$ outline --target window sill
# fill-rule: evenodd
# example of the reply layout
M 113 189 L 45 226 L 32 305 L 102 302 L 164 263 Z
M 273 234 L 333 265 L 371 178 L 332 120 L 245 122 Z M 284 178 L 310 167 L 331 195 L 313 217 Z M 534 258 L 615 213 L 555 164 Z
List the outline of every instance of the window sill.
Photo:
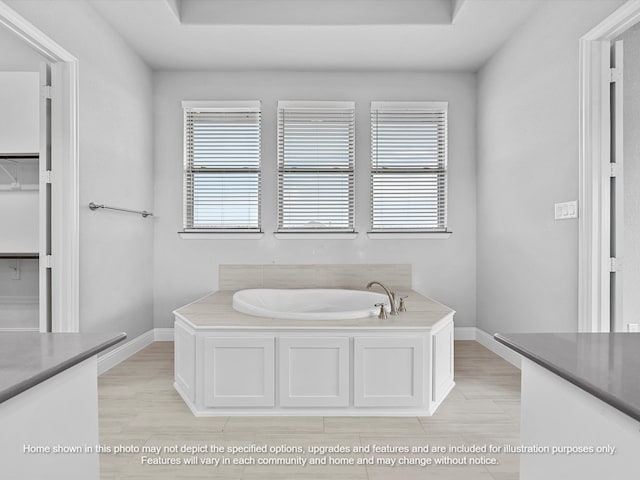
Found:
M 330 240 L 348 240 L 357 238 L 358 234 L 357 232 L 344 232 L 340 233 L 336 232 L 274 232 L 274 237 L 278 239 L 291 240 L 311 240 L 315 239 Z
M 205 239 L 210 240 L 218 239 L 233 240 L 247 240 L 260 239 L 264 236 L 264 232 L 190 232 L 180 231 L 179 234 L 180 238 L 190 240 L 201 240 Z
M 377 240 L 396 239 L 410 240 L 417 239 L 448 239 L 452 234 L 452 232 L 368 232 L 367 234 L 368 238 Z

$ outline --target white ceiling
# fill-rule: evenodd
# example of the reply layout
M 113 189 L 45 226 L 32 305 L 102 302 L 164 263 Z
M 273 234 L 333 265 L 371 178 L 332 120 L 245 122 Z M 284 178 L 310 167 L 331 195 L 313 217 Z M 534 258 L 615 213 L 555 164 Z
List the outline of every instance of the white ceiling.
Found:
M 91 0 L 91 4 L 140 56 L 154 69 L 163 70 L 383 70 L 477 71 L 533 11 L 540 0 L 405 0 L 405 6 L 410 7 L 410 1 L 433 7 L 434 16 L 424 15 L 414 21 L 400 15 L 384 16 L 384 8 L 392 12 L 394 0 L 357 0 L 359 4 L 375 2 L 376 8 L 356 22 L 357 10 L 349 9 L 349 25 L 345 25 L 344 16 L 335 8 L 324 14 L 319 22 L 309 21 L 320 0 L 224 0 L 225 14 L 216 15 L 214 5 L 223 0 L 180 0 L 190 2 L 188 12 L 179 0 Z M 296 3 L 296 16 L 288 10 L 282 12 L 282 25 L 274 24 L 273 11 L 266 15 L 266 8 L 280 8 L 288 1 Z M 443 1 L 447 2 L 447 21 L 443 22 L 441 13 Z M 249 1 L 255 6 L 253 13 L 244 15 Z M 197 2 L 209 8 L 203 8 L 198 17 Z M 259 6 L 265 14 L 255 13 Z M 352 3 L 356 0 L 339 0 Z

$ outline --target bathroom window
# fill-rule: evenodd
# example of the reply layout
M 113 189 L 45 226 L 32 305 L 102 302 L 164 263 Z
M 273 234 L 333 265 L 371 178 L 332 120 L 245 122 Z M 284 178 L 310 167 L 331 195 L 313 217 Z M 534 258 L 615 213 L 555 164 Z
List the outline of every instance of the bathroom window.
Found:
M 307 102 L 279 101 L 278 106 L 278 232 L 354 232 L 354 144 L 355 102 Z
M 371 153 L 372 157 L 371 186 L 372 205 L 371 216 L 372 233 L 447 232 L 447 102 L 371 102 Z
M 261 110 L 259 101 L 242 102 L 183 102 L 185 143 L 184 151 L 184 232 L 260 232 L 260 138 Z

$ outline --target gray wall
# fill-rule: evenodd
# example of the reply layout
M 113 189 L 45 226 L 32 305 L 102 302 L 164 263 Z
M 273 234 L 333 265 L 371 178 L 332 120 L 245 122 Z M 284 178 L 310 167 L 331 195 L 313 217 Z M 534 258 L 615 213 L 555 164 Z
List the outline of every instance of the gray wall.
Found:
M 80 216 L 80 331 L 126 331 L 131 338 L 152 329 L 153 220 L 131 215 L 103 212 L 91 212 L 86 205 L 91 201 L 138 209 L 151 209 L 153 201 L 152 119 L 152 73 L 147 66 L 106 23 L 88 3 L 70 0 L 48 1 L 40 0 L 10 1 L 9 5 L 79 59 L 79 82 Z
M 172 326 L 172 310 L 218 288 L 218 264 L 407 263 L 413 264 L 413 284 L 415 289 L 457 310 L 456 325 L 475 326 L 475 276 L 475 74 L 445 74 L 407 73 L 238 72 L 234 73 L 159 72 L 155 76 L 155 212 L 155 295 L 154 314 L 156 327 Z M 277 240 L 272 234 L 276 226 L 276 106 L 278 100 L 356 100 L 356 230 L 361 233 L 356 240 Z M 182 100 L 262 100 L 262 167 L 263 171 L 262 212 L 264 236 L 261 240 L 184 240 L 176 234 L 182 227 L 182 187 L 183 125 Z M 453 235 L 448 239 L 432 240 L 369 240 L 366 235 L 369 223 L 370 105 L 371 100 L 436 100 L 449 102 L 450 173 L 449 182 L 449 222 Z
M 43 60 L 37 52 L 15 34 L 2 25 L 0 25 L 0 59 L 0 71 L 28 71 L 39 72 L 39 63 Z
M 545 2 L 477 75 L 460 73 L 386 73 L 252 72 L 224 73 L 160 72 L 153 74 L 89 5 L 76 1 L 8 0 L 12 6 L 80 59 L 81 247 L 81 328 L 85 331 L 126 330 L 132 337 L 153 327 L 171 326 L 171 310 L 217 287 L 217 266 L 222 263 L 412 263 L 414 288 L 457 309 L 457 326 L 476 325 L 487 331 L 550 331 L 577 329 L 577 221 L 553 221 L 553 203 L 578 198 L 578 39 L 621 4 L 621 0 Z M 180 101 L 184 99 L 258 99 L 263 101 L 264 239 L 252 241 L 181 240 L 176 233 L 181 228 L 182 116 Z M 275 107 L 278 99 L 356 100 L 357 104 L 357 229 L 362 235 L 351 241 L 276 240 L 271 234 L 275 226 Z M 368 222 L 369 101 L 413 99 L 450 101 L 450 225 L 454 234 L 449 240 L 370 240 L 364 235 Z M 150 221 L 133 216 L 105 212 L 91 213 L 85 206 L 91 201 L 155 210 L 157 217 Z
M 609 15 L 622 1 L 575 1 L 543 2 L 536 12 L 480 71 L 478 79 L 478 242 L 477 246 L 478 266 L 478 327 L 490 333 L 503 332 L 576 331 L 578 323 L 578 220 L 554 221 L 554 203 L 574 200 L 578 198 L 579 38 Z

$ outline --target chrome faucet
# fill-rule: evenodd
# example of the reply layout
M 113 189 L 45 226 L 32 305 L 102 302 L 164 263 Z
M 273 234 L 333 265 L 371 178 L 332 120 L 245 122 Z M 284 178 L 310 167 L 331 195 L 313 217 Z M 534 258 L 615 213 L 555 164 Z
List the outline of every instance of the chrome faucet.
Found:
M 375 284 L 379 285 L 384 290 L 387 295 L 389 299 L 390 305 L 390 315 L 398 315 L 398 312 L 395 301 L 395 295 L 385 286 L 381 283 L 377 281 L 372 281 L 367 284 L 366 288 L 369 289 Z

